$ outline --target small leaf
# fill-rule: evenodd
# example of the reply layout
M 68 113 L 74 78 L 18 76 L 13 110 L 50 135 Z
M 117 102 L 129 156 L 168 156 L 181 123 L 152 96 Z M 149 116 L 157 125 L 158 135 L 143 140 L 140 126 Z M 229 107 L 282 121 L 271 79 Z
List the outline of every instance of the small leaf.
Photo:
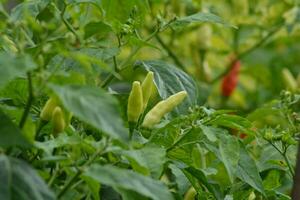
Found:
M 52 85 L 49 87 L 51 87 L 58 96 L 62 102 L 65 107 L 76 116 L 80 119 L 89 124 L 111 136 L 116 139 L 120 139 L 124 141 L 128 140 L 128 133 L 123 125 L 123 121 L 120 117 L 120 112 L 118 103 L 116 99 L 105 91 L 96 87 L 88 86 L 69 85 L 65 86 Z
M 117 167 L 108 165 L 104 166 L 99 165 L 95 164 L 90 167 L 87 170 L 83 175 L 88 176 L 100 182 L 100 183 L 108 185 L 117 188 L 128 190 L 130 190 L 151 198 L 155 200 L 159 200 L 163 199 L 165 200 L 169 200 L 173 199 L 171 194 L 166 186 L 161 182 L 139 174 L 132 171 L 126 169 L 122 169 Z
M 172 23 L 173 26 L 178 27 L 187 25 L 191 23 L 204 22 L 215 23 L 224 25 L 230 27 L 236 28 L 237 27 L 233 26 L 226 22 L 220 17 L 214 14 L 210 13 L 198 12 L 200 13 L 198 13 L 188 16 L 183 17 L 176 20 Z

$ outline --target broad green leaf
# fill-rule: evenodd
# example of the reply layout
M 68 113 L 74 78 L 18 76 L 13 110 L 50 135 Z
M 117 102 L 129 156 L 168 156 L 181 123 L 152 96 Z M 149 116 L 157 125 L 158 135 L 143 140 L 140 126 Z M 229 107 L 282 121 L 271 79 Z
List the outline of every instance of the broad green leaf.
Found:
M 0 172 L 1 182 L 5 181 L 5 184 L 0 184 L 0 199 L 11 199 L 34 200 L 54 200 L 55 198 L 54 194 L 50 191 L 48 187 L 35 171 L 35 170 L 28 165 L 28 164 L 23 161 L 13 158 L 9 158 L 4 155 L 0 155 Z M 9 191 L 6 190 L 9 189 Z
M 100 182 L 100 183 L 108 185 L 117 188 L 128 190 L 130 190 L 151 198 L 155 200 L 159 200 L 163 199 L 165 200 L 169 200 L 173 199 L 171 194 L 166 186 L 161 182 L 139 174 L 132 171 L 126 169 L 122 169 L 117 167 L 108 165 L 104 166 L 99 165 L 95 164 L 90 166 L 84 174 L 86 176 L 88 176 Z
M 239 154 L 239 143 L 237 138 L 228 134 L 220 134 L 219 137 L 219 141 L 218 139 L 219 146 L 220 158 L 224 164 L 227 171 L 230 179 L 232 183 L 234 182 L 235 174 L 238 164 L 240 155 Z
M 146 175 L 151 175 L 154 179 L 158 179 L 160 176 L 162 172 L 164 163 L 166 162 L 166 151 L 163 149 L 159 147 L 152 145 L 148 145 L 144 147 L 145 148 L 134 150 L 129 150 L 123 151 L 120 153 L 128 158 L 131 163 L 134 170 L 138 172 L 142 173 Z
M 39 15 L 38 14 L 51 2 L 48 0 L 30 0 L 32 1 L 27 1 L 19 4 L 14 8 L 13 9 L 11 13 L 11 20 L 15 21 L 27 19 L 25 18 L 28 16 L 35 18 Z
M 18 77 L 25 76 L 27 72 L 35 68 L 37 66 L 36 65 L 30 57 L 26 55 L 20 56 L 16 56 L 4 52 L 0 52 L 0 88 L 9 82 L 9 81 L 14 79 Z
M 88 38 L 94 35 L 101 36 L 101 37 L 105 36 L 111 32 L 112 31 L 111 26 L 105 23 L 100 21 L 101 22 L 91 22 L 86 25 L 85 24 L 84 30 L 85 34 L 84 37 L 87 38 Z
M 254 160 L 250 157 L 243 144 L 241 142 L 240 145 L 240 158 L 237 169 L 236 173 L 237 177 L 261 193 L 264 194 L 264 189 L 261 177 L 260 176 L 258 169 Z
M 217 128 L 209 126 L 201 125 L 200 126 L 200 127 L 205 135 L 208 139 L 208 140 L 212 142 L 216 142 L 217 140 L 216 134 L 215 133 L 217 129 Z
M 52 85 L 50 86 L 60 99 L 65 107 L 77 117 L 87 123 L 102 131 L 116 139 L 120 139 L 124 141 L 128 139 L 128 134 L 126 129 L 124 128 L 122 119 L 120 118 L 120 114 L 119 105 L 116 99 L 105 91 L 96 87 L 88 86 L 69 85 L 65 86 Z
M 17 127 L 5 113 L 0 109 L 0 147 L 1 147 L 5 148 L 14 146 L 27 147 L 25 148 L 31 147 L 31 145 L 25 138 L 22 134 L 21 130 Z
M 176 27 L 185 26 L 191 23 L 207 22 L 212 23 L 223 24 L 221 25 L 235 27 L 226 22 L 220 17 L 214 14 L 210 13 L 199 12 L 199 13 L 194 14 L 192 15 L 179 18 L 172 23 L 172 25 Z
M 235 115 L 223 114 L 218 116 L 213 120 L 209 122 L 211 124 L 234 129 L 238 130 L 249 135 L 253 135 L 255 134 L 254 131 L 250 130 L 250 129 L 252 126 L 251 122 L 245 118 Z
M 187 113 L 189 107 L 196 105 L 198 96 L 197 92 L 197 88 L 195 83 L 193 79 L 187 74 L 181 70 L 170 64 L 166 63 L 162 61 L 139 61 L 134 65 L 142 67 L 148 71 L 154 71 L 155 83 L 159 94 L 162 99 L 165 99 L 170 96 L 180 91 L 185 90 L 188 94 L 185 100 L 178 106 L 174 109 L 177 114 L 183 113 Z
M 110 71 L 110 69 L 106 63 L 107 62 L 114 56 L 118 54 L 120 49 L 116 48 L 82 48 L 82 49 L 74 51 L 72 51 L 67 54 L 63 56 L 61 55 L 57 55 L 51 59 L 51 60 L 47 67 L 50 71 L 55 71 L 58 69 L 60 69 L 68 71 L 72 71 L 74 70 L 78 72 L 86 72 L 84 73 L 91 72 L 89 73 L 100 72 L 104 70 L 109 71 Z

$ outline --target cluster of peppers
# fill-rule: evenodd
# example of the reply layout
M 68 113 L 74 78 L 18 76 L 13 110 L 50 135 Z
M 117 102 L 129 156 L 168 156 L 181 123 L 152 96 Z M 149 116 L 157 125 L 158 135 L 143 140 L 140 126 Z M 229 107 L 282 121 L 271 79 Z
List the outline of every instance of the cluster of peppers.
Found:
M 142 84 L 140 82 L 136 81 L 133 82 L 131 91 L 129 95 L 128 102 L 127 110 L 128 122 L 131 123 L 137 123 L 142 115 L 146 108 L 154 86 L 155 87 L 153 78 L 154 76 L 153 72 L 149 71 L 147 75 Z M 184 100 L 187 95 L 187 91 L 181 91 L 159 102 L 146 114 L 142 123 L 142 127 L 149 129 L 152 129 L 155 125 L 159 123 L 163 117 L 165 115 L 171 111 Z
M 50 97 L 47 101 L 42 110 L 40 114 L 40 119 L 44 122 L 52 122 L 53 128 L 52 134 L 55 136 L 57 136 L 57 134 L 63 132 L 66 126 L 66 124 L 68 124 L 72 117 L 72 114 L 67 112 L 63 110 L 59 103 L 58 99 L 54 97 Z

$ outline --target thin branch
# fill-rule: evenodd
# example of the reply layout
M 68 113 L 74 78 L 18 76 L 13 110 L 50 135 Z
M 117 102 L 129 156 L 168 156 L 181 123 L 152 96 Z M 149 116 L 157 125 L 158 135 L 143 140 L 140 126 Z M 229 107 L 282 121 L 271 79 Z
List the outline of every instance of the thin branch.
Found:
M 174 62 L 178 67 L 184 71 L 186 71 L 185 67 L 184 66 L 173 51 L 166 45 L 159 35 L 155 35 L 155 37 L 162 47 L 167 51 L 168 55 L 172 58 Z
M 105 141 L 105 144 L 103 148 L 98 150 L 82 165 L 77 171 L 71 179 L 67 182 L 59 193 L 58 192 L 57 199 L 60 199 L 76 181 L 79 176 L 83 173 L 83 168 L 90 165 L 97 157 L 105 152 L 106 147 L 107 149 L 108 141 Z
M 282 24 L 279 25 L 271 31 L 264 37 L 251 47 L 243 52 L 237 55 L 236 58 L 237 59 L 241 59 L 245 57 L 247 55 L 251 53 L 255 50 L 262 46 L 266 41 L 276 33 L 282 28 Z M 214 79 L 210 82 L 212 83 L 214 83 L 216 82 L 226 75 L 230 70 L 231 69 L 230 66 L 232 63 L 231 61 L 227 67 L 226 65 L 226 68 L 224 72 L 223 72 Z
M 292 190 L 292 194 L 291 195 L 292 199 L 297 200 L 299 200 L 300 198 L 300 191 L 299 193 L 300 189 L 300 145 L 298 145 L 297 161 L 296 164 L 296 172 L 294 178 L 294 182 Z
M 32 78 L 30 72 L 27 73 L 28 85 L 28 91 L 29 93 L 28 98 L 26 103 L 25 108 L 20 121 L 19 124 L 19 128 L 23 129 L 22 128 L 24 127 L 25 123 L 30 111 L 31 106 L 34 100 L 33 88 L 32 83 Z

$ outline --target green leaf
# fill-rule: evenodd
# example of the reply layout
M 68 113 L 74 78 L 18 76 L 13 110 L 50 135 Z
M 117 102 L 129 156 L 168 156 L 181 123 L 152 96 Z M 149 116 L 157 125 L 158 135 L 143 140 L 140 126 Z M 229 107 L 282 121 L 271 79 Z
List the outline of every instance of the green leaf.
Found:
M 0 147 L 7 148 L 7 147 L 16 146 L 24 147 L 28 148 L 32 146 L 31 145 L 25 138 L 22 134 L 21 130 L 16 126 L 4 112 L 0 109 Z
M 65 107 L 77 117 L 87 123 L 102 131 L 116 139 L 120 139 L 124 141 L 128 140 L 128 134 L 126 129 L 124 128 L 122 119 L 120 117 L 120 112 L 118 103 L 116 99 L 105 91 L 96 87 L 88 86 L 69 85 L 65 86 L 58 86 L 53 84 L 50 86 L 60 99 Z
M 54 200 L 55 198 L 54 194 L 50 191 L 48 187 L 42 179 L 38 175 L 29 165 L 22 161 L 14 158 L 9 158 L 4 155 L 0 155 L 0 178 L 1 176 L 0 183 L 1 181 L 0 190 L 0 199 L 11 199 L 34 200 Z
M 11 13 L 11 20 L 16 21 L 22 20 L 26 19 L 27 16 L 32 16 L 30 17 L 36 18 L 41 11 L 48 5 L 50 1 L 48 0 L 37 0 L 33 1 L 29 1 L 18 4 L 15 8 L 14 7 Z
M 190 181 L 195 189 L 198 190 L 202 190 L 201 187 L 202 184 L 217 200 L 219 200 L 223 199 L 223 195 L 221 192 L 219 187 L 208 180 L 205 175 L 201 170 L 193 168 L 194 167 L 190 167 L 182 169 L 183 172 Z
M 94 35 L 97 35 L 103 37 L 105 36 L 112 31 L 112 30 L 111 26 L 105 23 L 100 21 L 101 22 L 91 22 L 86 25 L 85 25 L 84 29 L 85 35 L 84 34 L 85 39 L 90 37 Z
M 133 169 L 138 172 L 143 173 L 143 171 L 145 175 L 151 175 L 154 179 L 158 179 L 160 176 L 162 172 L 164 163 L 166 162 L 166 151 L 163 149 L 159 147 L 152 145 L 148 145 L 144 147 L 144 148 L 136 150 L 132 150 L 122 151 L 122 154 L 127 157 L 128 157 L 130 162 L 131 162 Z
M 218 116 L 213 120 L 208 123 L 211 124 L 226 127 L 239 130 L 240 131 L 249 135 L 253 135 L 255 134 L 254 131 L 250 130 L 251 126 L 252 128 L 252 123 L 248 120 L 247 119 L 236 115 L 223 114 Z
M 74 71 L 74 70 L 81 73 L 85 72 L 101 72 L 101 70 L 111 71 L 106 63 L 107 62 L 111 59 L 111 58 L 119 53 L 119 49 L 117 48 L 82 48 L 82 49 L 74 51 L 69 52 L 68 54 L 63 56 L 61 55 L 57 55 L 51 59 L 51 60 L 47 67 L 51 71 L 56 71 L 58 67 L 59 68 L 63 70 L 70 71 Z
M 159 200 L 163 199 L 165 200 L 169 200 L 173 199 L 171 194 L 166 186 L 161 182 L 139 174 L 132 171 L 126 169 L 122 169 L 117 167 L 108 165 L 104 166 L 99 165 L 95 164 L 90 167 L 87 170 L 83 175 L 88 176 L 100 182 L 100 183 L 108 185 L 117 188 L 128 190 L 130 190 L 151 198 L 155 200 Z
M 148 71 L 154 72 L 155 84 L 158 90 L 158 92 L 161 98 L 165 99 L 170 96 L 180 91 L 185 90 L 188 94 L 187 98 L 176 108 L 173 110 L 178 114 L 187 113 L 189 107 L 196 105 L 197 101 L 197 88 L 195 83 L 193 79 L 187 74 L 181 70 L 170 64 L 166 63 L 162 61 L 139 61 L 134 65 L 142 67 Z
M 139 16 L 143 16 L 148 8 L 148 3 L 144 0 L 113 0 L 115 1 L 107 0 L 101 0 L 101 5 L 104 11 L 105 11 L 105 15 L 106 19 L 114 21 L 114 20 L 118 20 L 123 23 L 130 17 L 131 17 L 131 13 L 134 17 Z
M 217 137 L 215 136 L 215 132 L 218 131 L 218 128 L 213 127 L 209 126 L 200 125 L 200 127 L 202 130 L 204 134 L 205 134 L 209 141 L 214 142 L 218 141 L 217 140 Z
M 254 160 L 250 157 L 243 144 L 241 142 L 240 144 L 240 159 L 238 165 L 236 174 L 238 178 L 245 182 L 258 191 L 263 194 L 265 194 L 265 192 L 263 186 L 262 180 L 259 173 L 258 169 Z
M 10 189 L 11 181 L 11 167 L 9 161 L 5 155 L 0 155 L 0 199 L 8 200 L 11 199 L 11 193 Z
M 226 134 L 220 134 L 219 137 L 219 144 L 220 158 L 224 164 L 227 171 L 230 179 L 232 183 L 234 182 L 235 174 L 238 164 L 240 155 L 239 144 L 238 140 L 236 137 Z
M 199 12 L 199 13 L 194 14 L 192 15 L 179 18 L 172 23 L 172 25 L 176 27 L 185 26 L 191 23 L 207 22 L 211 23 L 215 23 L 224 25 L 229 27 L 233 27 L 235 28 L 237 27 L 233 26 L 226 22 L 220 17 L 214 14 L 210 13 Z
M 25 76 L 27 72 L 35 68 L 37 66 L 36 65 L 30 57 L 26 55 L 20 56 L 16 56 L 4 52 L 0 52 L 0 88 L 9 82 L 9 81 L 21 76 Z

